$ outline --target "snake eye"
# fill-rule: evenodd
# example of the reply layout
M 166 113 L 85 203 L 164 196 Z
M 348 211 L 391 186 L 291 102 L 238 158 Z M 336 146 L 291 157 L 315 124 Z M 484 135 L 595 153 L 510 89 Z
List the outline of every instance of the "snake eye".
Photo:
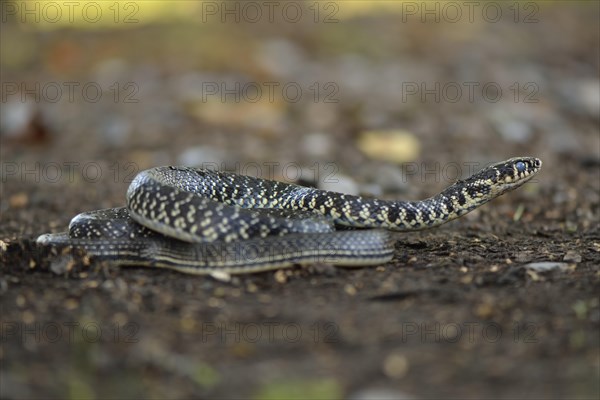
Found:
M 525 163 L 524 163 L 520 161 L 516 163 L 516 168 L 518 172 L 524 172 L 526 168 Z

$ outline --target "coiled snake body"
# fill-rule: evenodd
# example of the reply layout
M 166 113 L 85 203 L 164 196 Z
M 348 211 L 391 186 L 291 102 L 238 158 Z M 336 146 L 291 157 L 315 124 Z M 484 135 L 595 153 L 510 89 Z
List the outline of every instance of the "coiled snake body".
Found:
M 136 265 L 168 268 L 194 274 L 233 273 L 248 273 L 322 261 L 337 265 L 379 265 L 392 259 L 394 247 L 388 231 L 409 231 L 437 226 L 463 215 L 496 197 L 523 184 L 540 170 L 542 162 L 534 157 L 518 157 L 494 164 L 466 179 L 457 182 L 437 195 L 422 201 L 410 202 L 371 199 L 234 174 L 186 167 L 159 167 L 143 171 L 136 176 L 127 192 L 127 207 L 93 211 L 77 215 L 70 223 L 68 233 L 41 235 L 36 241 L 43 245 L 65 245 L 84 248 L 91 256 L 119 265 Z

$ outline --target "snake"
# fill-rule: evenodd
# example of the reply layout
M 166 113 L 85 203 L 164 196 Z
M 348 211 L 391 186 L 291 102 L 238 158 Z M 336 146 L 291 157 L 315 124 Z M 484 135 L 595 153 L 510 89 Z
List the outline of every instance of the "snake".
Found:
M 126 206 L 81 213 L 72 219 L 67 232 L 42 234 L 36 241 L 41 246 L 65 246 L 82 249 L 93 258 L 119 266 L 141 266 L 171 269 L 190 274 L 243 274 L 311 264 L 324 263 L 345 267 L 382 265 L 394 257 L 395 243 L 390 232 L 414 231 L 438 226 L 461 216 L 505 193 L 521 186 L 541 169 L 542 161 L 534 157 L 516 157 L 489 165 L 465 179 L 459 180 L 436 195 L 421 201 L 388 200 L 347 194 L 215 170 L 180 166 L 163 166 L 141 171 L 129 185 L 126 196 Z

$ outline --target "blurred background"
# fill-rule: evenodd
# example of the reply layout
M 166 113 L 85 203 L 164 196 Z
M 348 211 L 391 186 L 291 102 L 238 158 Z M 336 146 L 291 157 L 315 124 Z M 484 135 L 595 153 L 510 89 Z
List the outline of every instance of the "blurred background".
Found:
M 123 205 L 126 187 L 139 170 L 159 165 L 179 164 L 215 168 L 357 194 L 412 199 L 424 198 L 489 163 L 521 155 L 541 157 L 545 165 L 535 184 L 525 186 L 511 199 L 497 201 L 495 210 L 512 218 L 516 203 L 527 206 L 523 221 L 547 221 L 556 232 L 594 232 L 597 249 L 600 148 L 599 3 L 594 1 L 441 2 L 437 1 L 251 1 L 2 1 L 0 30 L 2 198 L 0 238 L 7 242 L 65 229 L 72 215 L 86 210 Z M 62 382 L 69 387 L 71 398 L 108 394 L 96 381 L 84 381 L 67 374 L 58 386 L 43 372 L 40 387 L 27 388 L 31 375 L 9 368 L 11 388 L 18 395 L 49 393 L 64 395 Z M 194 373 L 189 384 L 181 366 L 168 369 L 185 382 L 176 391 L 157 392 L 168 397 L 188 396 L 199 385 L 213 395 L 232 394 L 216 383 L 218 374 L 205 364 L 191 364 L 204 372 Z M 368 384 L 345 375 L 298 387 L 330 398 L 359 393 L 356 398 L 376 398 L 389 392 L 359 394 Z M 407 360 L 397 357 L 376 366 L 378 379 L 404 378 Z M 452 385 L 452 373 L 437 375 L 438 388 L 428 393 L 466 395 Z M 265 399 L 273 393 L 294 393 L 298 385 L 251 387 Z M 125 393 L 151 395 L 146 382 Z M 295 370 L 295 375 L 310 376 L 308 363 Z M 535 388 L 538 395 L 552 393 L 552 385 Z M 245 348 L 235 350 L 233 358 L 249 357 Z M 573 393 L 590 394 L 590 386 L 586 383 Z M 247 382 L 235 368 L 233 382 Z M 517 381 L 516 390 L 527 388 L 527 381 Z M 411 387 L 413 395 L 432 388 Z M 92 361 L 93 366 L 118 362 Z M 490 395 L 483 387 L 474 393 Z M 392 391 L 394 399 L 404 392 Z
M 538 156 L 551 166 L 559 155 L 597 159 L 599 145 L 598 15 L 596 2 L 531 2 L 466 4 L 449 2 L 251 2 L 153 1 L 79 2 L 72 5 L 49 1 L 2 3 L 2 124 L 3 160 L 18 163 L 3 169 L 7 177 L 60 186 L 78 178 L 91 191 L 102 191 L 97 201 L 113 204 L 118 199 L 108 197 L 105 188 L 116 182 L 119 194 L 137 170 L 164 164 L 206 165 L 292 181 L 302 178 L 325 185 L 338 184 L 340 190 L 369 193 L 402 192 L 415 198 L 440 188 L 490 162 L 518 155 Z

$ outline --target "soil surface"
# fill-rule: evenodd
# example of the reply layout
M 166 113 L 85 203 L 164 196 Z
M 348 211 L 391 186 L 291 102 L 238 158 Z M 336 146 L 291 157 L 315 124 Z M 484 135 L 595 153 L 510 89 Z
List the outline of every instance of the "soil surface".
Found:
M 597 2 L 530 3 L 516 22 L 508 7 L 500 21 L 422 21 L 405 13 L 338 6 L 321 12 L 339 10 L 337 23 L 315 23 L 311 13 L 295 25 L 286 20 L 228 23 L 181 14 L 181 23 L 150 21 L 129 26 L 43 28 L 13 20 L 2 26 L 2 47 L 18 41 L 3 53 L 3 84 L 39 86 L 40 101 L 4 90 L 2 137 L 2 191 L 0 208 L 1 398 L 317 398 L 597 398 L 600 394 L 600 182 L 599 19 Z M 517 155 L 538 156 L 544 167 L 533 182 L 437 229 L 398 234 L 394 260 L 378 267 L 343 269 L 325 264 L 219 279 L 140 267 L 116 268 L 93 259 L 81 252 L 46 248 L 34 244 L 38 234 L 65 231 L 71 218 L 82 211 L 123 205 L 127 185 L 139 170 L 162 164 L 214 165 L 266 177 L 346 190 L 387 198 L 420 199 L 434 194 L 474 168 Z M 274 100 L 242 98 L 202 97 L 221 84 L 294 83 L 305 90 L 299 102 L 276 91 Z M 426 81 L 426 86 L 493 82 L 504 89 L 498 102 L 477 90 L 474 101 L 438 91 L 439 97 L 406 94 Z M 64 91 L 58 102 L 50 100 L 51 83 L 65 88 L 64 82 L 93 83 L 103 88 L 98 102 L 76 90 L 73 102 Z M 365 134 L 370 131 L 377 147 L 366 149 Z M 390 151 L 397 144 L 406 154 Z M 536 22 L 521 21 L 531 13 Z

